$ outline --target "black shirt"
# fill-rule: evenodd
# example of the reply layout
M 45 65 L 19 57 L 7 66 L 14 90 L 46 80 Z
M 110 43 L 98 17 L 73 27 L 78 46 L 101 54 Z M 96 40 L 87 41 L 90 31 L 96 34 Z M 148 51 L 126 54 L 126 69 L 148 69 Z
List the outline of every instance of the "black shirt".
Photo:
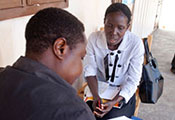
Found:
M 0 74 L 0 120 L 95 120 L 94 116 L 88 107 L 77 95 L 77 94 L 74 88 L 61 78 L 54 72 L 42 64 L 40 63 L 25 57 L 20 57 L 14 65 L 6 67 Z

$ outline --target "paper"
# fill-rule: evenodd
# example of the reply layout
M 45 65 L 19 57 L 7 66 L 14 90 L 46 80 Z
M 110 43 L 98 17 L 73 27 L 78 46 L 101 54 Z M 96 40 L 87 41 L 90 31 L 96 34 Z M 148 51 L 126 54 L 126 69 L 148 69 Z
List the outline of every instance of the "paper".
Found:
M 104 99 L 111 100 L 119 93 L 120 89 L 120 87 L 112 86 L 111 87 L 108 83 L 104 82 L 98 82 L 99 88 L 101 89 L 98 89 L 99 96 Z M 92 95 L 88 86 L 87 86 L 84 91 L 85 95 L 85 97 L 92 97 Z
M 116 87 L 112 86 L 109 85 L 105 91 L 103 93 L 99 94 L 101 98 L 109 100 L 111 100 L 119 93 L 120 89 L 120 87 Z
M 107 119 L 110 120 L 133 120 L 125 116 L 120 116 L 122 117 L 111 118 L 113 119 Z

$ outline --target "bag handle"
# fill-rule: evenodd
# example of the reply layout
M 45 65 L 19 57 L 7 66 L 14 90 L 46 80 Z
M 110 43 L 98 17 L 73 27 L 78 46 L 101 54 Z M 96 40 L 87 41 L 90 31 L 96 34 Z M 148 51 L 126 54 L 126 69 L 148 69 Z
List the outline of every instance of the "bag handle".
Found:
M 153 57 L 150 51 L 149 52 L 149 48 L 147 38 L 145 38 L 143 39 L 145 50 L 146 60 L 147 64 L 151 59 L 152 57 L 153 59 Z

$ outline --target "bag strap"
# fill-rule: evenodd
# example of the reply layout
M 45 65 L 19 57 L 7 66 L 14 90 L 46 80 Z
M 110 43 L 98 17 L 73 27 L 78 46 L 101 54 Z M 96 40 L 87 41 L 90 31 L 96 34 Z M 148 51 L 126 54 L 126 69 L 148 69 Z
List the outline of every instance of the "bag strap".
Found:
M 153 59 L 153 57 L 150 51 L 149 52 L 149 48 L 147 38 L 145 38 L 143 39 L 145 50 L 146 60 L 147 64 L 151 59 L 152 57 Z

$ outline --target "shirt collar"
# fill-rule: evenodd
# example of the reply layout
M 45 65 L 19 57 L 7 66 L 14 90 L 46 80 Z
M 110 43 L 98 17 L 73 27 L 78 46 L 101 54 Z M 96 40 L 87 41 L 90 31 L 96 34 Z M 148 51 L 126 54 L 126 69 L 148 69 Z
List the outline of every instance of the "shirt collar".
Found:
M 53 82 L 57 84 L 61 84 L 68 87 L 69 88 L 73 89 L 74 90 L 70 84 L 69 84 L 64 80 L 56 73 L 50 69 L 46 66 L 36 61 L 26 57 L 21 56 L 14 64 L 13 67 L 25 72 L 29 73 L 30 74 L 36 75 L 38 77 L 43 79 L 48 80 L 51 82 Z
M 100 31 L 98 36 L 97 39 L 97 44 L 96 42 L 97 46 L 98 47 L 102 49 L 108 50 L 106 39 L 105 32 L 104 31 Z M 129 45 L 129 43 L 128 39 L 129 41 L 128 37 L 130 32 L 128 29 L 125 33 L 125 34 L 121 43 L 118 49 L 119 50 L 122 52 L 126 50 Z
M 99 48 L 108 50 L 106 39 L 105 32 L 103 31 L 99 31 L 98 34 L 96 44 L 97 44 L 97 48 L 98 46 Z

